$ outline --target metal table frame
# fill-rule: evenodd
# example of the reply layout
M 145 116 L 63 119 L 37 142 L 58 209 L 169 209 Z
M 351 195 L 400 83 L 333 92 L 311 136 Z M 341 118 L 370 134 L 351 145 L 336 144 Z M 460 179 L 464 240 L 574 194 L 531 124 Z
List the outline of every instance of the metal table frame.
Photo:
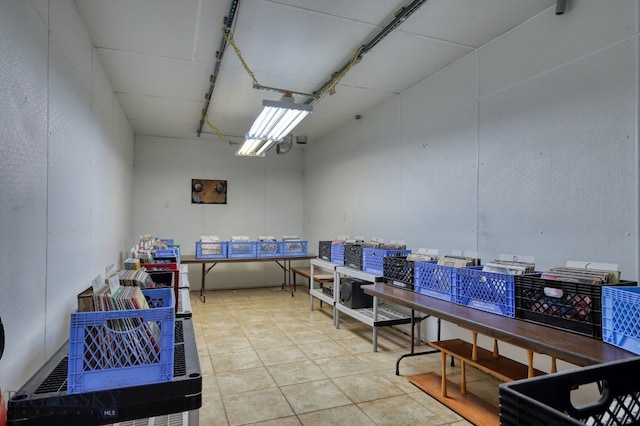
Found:
M 196 258 L 195 255 L 181 255 L 181 264 L 201 264 L 201 279 L 200 298 L 202 303 L 206 302 L 205 287 L 206 276 L 216 265 L 221 264 L 259 262 L 274 262 L 283 270 L 283 278 L 282 289 L 291 287 L 291 295 L 294 295 L 295 289 L 291 286 L 292 280 L 291 261 L 300 260 L 308 260 L 317 258 L 317 255 L 311 254 L 307 255 L 299 255 L 272 257 L 235 258 L 205 259 Z

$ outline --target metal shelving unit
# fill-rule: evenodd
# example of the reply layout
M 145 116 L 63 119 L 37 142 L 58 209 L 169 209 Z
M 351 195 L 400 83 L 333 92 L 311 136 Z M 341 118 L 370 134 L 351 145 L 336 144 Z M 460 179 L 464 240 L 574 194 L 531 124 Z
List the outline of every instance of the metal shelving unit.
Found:
M 411 315 L 387 306 L 381 306 L 377 297 L 373 296 L 373 308 L 368 308 L 352 309 L 340 303 L 340 280 L 341 276 L 345 276 L 369 282 L 373 284 L 380 281 L 382 277 L 351 268 L 342 266 L 337 266 L 335 270 L 334 289 L 335 306 L 334 309 L 334 325 L 339 329 L 339 316 L 341 312 L 373 328 L 373 351 L 377 353 L 377 337 L 378 327 L 406 324 L 411 324 L 412 320 Z M 418 332 L 416 336 L 420 336 L 420 325 L 417 321 Z
M 326 303 L 334 308 L 334 326 L 335 324 L 335 307 L 336 301 L 335 297 L 336 291 L 335 285 L 336 281 L 336 269 L 339 265 L 320 259 L 311 259 L 310 262 L 311 276 L 309 280 L 310 310 L 314 310 L 314 298 Z M 330 271 L 334 275 L 333 286 L 333 297 L 323 292 L 322 287 L 313 279 L 318 269 L 325 271 Z

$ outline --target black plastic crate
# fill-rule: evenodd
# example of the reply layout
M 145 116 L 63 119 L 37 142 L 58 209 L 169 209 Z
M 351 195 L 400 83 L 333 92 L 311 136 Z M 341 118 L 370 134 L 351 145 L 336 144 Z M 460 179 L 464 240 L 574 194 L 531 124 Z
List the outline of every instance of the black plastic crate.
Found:
M 541 279 L 539 274 L 515 276 L 515 286 L 516 318 L 535 323 L 552 327 L 598 339 L 602 338 L 602 285 L 594 284 L 581 284 L 562 281 Z M 625 286 L 631 286 L 637 283 L 629 281 L 622 281 L 616 285 Z
M 618 361 L 507 383 L 500 384 L 499 388 L 500 422 L 501 426 L 595 425 L 606 426 L 627 426 L 640 424 L 640 383 L 633 378 L 640 376 L 640 357 L 635 357 L 628 360 Z M 572 403 L 572 392 L 581 392 L 580 386 L 590 386 L 589 390 L 598 389 L 600 394 L 594 397 L 590 391 L 586 402 Z
M 318 258 L 331 262 L 331 249 L 332 241 L 319 241 L 319 245 Z
M 415 262 L 413 261 L 407 260 L 407 256 L 390 256 L 388 257 L 384 257 L 383 262 L 383 276 L 389 280 L 396 281 L 407 284 L 411 284 L 413 287 L 414 281 L 414 276 Z
M 344 246 L 344 266 L 359 270 L 362 270 L 363 262 L 363 244 L 345 243 Z

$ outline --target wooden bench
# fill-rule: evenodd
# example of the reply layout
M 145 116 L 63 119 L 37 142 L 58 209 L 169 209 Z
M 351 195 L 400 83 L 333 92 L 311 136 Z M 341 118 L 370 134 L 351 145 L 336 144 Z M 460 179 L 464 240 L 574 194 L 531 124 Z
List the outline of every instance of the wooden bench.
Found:
M 428 343 L 441 351 L 441 376 L 433 372 L 408 376 L 409 381 L 475 424 L 482 425 L 499 425 L 499 409 L 471 393 L 467 392 L 464 368 L 466 363 L 504 381 L 536 376 L 544 373 L 533 368 L 534 353 L 545 354 L 551 358 L 551 373 L 556 372 L 556 358 L 578 366 L 585 366 L 632 358 L 634 354 L 625 350 L 596 339 L 541 325 L 489 313 L 402 289 L 382 284 L 362 286 L 365 293 L 411 309 L 454 324 L 472 332 L 472 343 L 456 339 Z M 522 364 L 499 355 L 497 345 L 498 340 L 526 350 L 527 356 L 527 364 Z M 446 358 L 448 354 L 461 361 L 461 382 L 459 390 L 446 379 Z M 494 350 L 490 351 L 477 346 L 476 341 L 478 332 L 494 339 Z
M 493 352 L 477 346 L 477 332 L 472 331 L 472 343 L 457 339 L 433 342 L 428 342 L 431 346 L 441 351 L 440 395 L 436 395 L 437 375 L 433 374 L 411 376 L 409 380 L 421 389 L 426 390 L 440 401 L 474 423 L 484 425 L 499 424 L 499 409 L 472 394 L 467 393 L 466 372 L 466 364 L 470 365 L 505 382 L 543 375 L 544 372 L 533 367 L 533 352 L 527 349 L 528 361 L 528 366 L 514 360 L 501 356 L 498 349 L 498 340 L 494 339 Z M 459 389 L 450 387 L 451 382 L 447 378 L 447 354 L 460 361 L 460 380 Z M 556 370 L 555 358 L 553 358 L 552 373 Z
M 293 286 L 295 292 L 296 286 L 296 276 L 299 275 L 310 280 L 311 278 L 311 267 L 297 267 L 295 268 L 291 268 L 293 275 Z M 320 274 L 316 273 L 314 276 L 314 281 L 321 284 L 329 283 L 333 282 L 334 278 L 333 274 Z

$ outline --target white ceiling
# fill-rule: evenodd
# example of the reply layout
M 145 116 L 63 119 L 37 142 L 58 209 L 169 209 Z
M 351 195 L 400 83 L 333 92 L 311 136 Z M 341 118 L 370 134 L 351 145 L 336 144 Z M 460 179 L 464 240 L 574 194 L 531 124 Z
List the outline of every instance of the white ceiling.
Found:
M 74 0 L 88 30 L 116 94 L 136 134 L 143 134 L 182 138 L 195 138 L 209 88 L 217 50 L 221 47 L 224 18 L 228 16 L 232 0 Z M 322 97 L 314 106 L 314 112 L 294 130 L 294 135 L 306 135 L 313 141 L 386 99 L 406 89 L 512 28 L 555 4 L 555 0 L 429 0 L 364 56 L 339 83 L 335 94 Z M 313 93 L 350 59 L 358 48 L 367 42 L 388 23 L 401 8 L 410 4 L 412 0 L 239 0 L 233 27 L 235 42 L 260 85 L 296 92 Z M 241 142 L 252 121 L 261 109 L 263 99 L 279 100 L 282 93 L 254 89 L 252 80 L 243 67 L 232 47 L 228 45 L 223 57 L 208 111 L 208 120 L 233 142 Z M 205 123 L 200 138 L 225 142 Z M 295 95 L 296 103 L 304 102 L 308 98 Z

